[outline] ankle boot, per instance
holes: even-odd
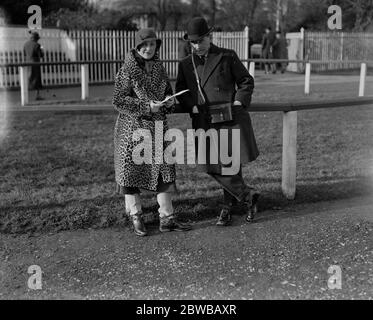
[[[147,234],[146,228],[145,227],[144,222],[141,215],[143,213],[138,213],[134,215],[130,215],[134,230],[134,233],[139,236],[146,236]]]
[[[255,192],[252,196],[251,201],[249,202],[247,202],[247,214],[246,221],[250,223],[252,223],[254,220],[255,216],[258,211],[258,202],[260,195],[259,193]]]
[[[188,231],[192,229],[192,227],[188,224],[183,223],[179,222],[176,216],[174,215],[170,215],[172,216],[160,217],[160,224],[159,228],[160,232],[180,231]]]

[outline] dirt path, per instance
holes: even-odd
[[[196,223],[193,230],[187,233],[159,234],[156,225],[150,227],[150,237],[138,238],[128,229],[87,230],[40,235],[35,237],[0,235],[0,299],[155,299],[336,299],[373,299],[373,198],[356,198],[349,200],[292,206],[291,210],[266,211],[258,214],[256,223],[250,225],[243,223],[243,216],[235,216],[232,227],[216,228],[213,220]],[[27,270],[31,264],[40,266],[43,273],[41,290],[29,290],[27,284],[29,276]],[[329,289],[327,283],[329,277],[328,268],[332,265],[340,266],[342,273],[342,289]]]

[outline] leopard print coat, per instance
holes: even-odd
[[[136,59],[134,49],[127,56],[122,67],[117,74],[115,80],[115,85],[112,102],[115,109],[119,112],[114,129],[114,155],[115,179],[118,185],[126,187],[137,187],[153,191],[157,191],[158,178],[161,177],[164,183],[175,182],[175,166],[166,164],[157,164],[155,160],[155,151],[164,150],[170,143],[159,143],[159,139],[155,139],[155,121],[163,121],[163,134],[168,130],[166,115],[174,110],[162,110],[161,112],[151,113],[149,107],[149,100],[156,100],[161,101],[168,95],[172,95],[172,89],[165,69],[157,57],[149,75]],[[133,141],[133,133],[138,129],[146,129],[151,132],[152,140],[152,164],[135,164],[132,158],[133,149],[144,140]]]

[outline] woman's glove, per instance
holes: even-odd
[[[150,103],[150,109],[152,113],[155,113],[160,111],[161,107],[165,106],[166,105],[159,102],[161,101],[155,101],[151,100]]]
[[[176,102],[174,97],[172,97],[172,98],[166,101],[164,105],[167,109],[168,109],[174,106]],[[167,99],[169,96],[166,96]]]

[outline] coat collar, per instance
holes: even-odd
[[[204,86],[212,73],[220,61],[223,55],[223,54],[222,50],[213,44],[211,44],[211,46],[209,50],[209,53],[206,60],[202,77],[201,82],[202,87]]]
[[[135,80],[140,82],[150,75],[146,73],[145,66],[145,62],[140,59],[139,61],[138,57],[137,57],[134,49],[132,49],[127,56],[126,60],[126,64],[129,71],[131,72],[132,76]],[[163,68],[162,67],[162,64],[158,58],[158,53],[155,54],[157,55],[155,59],[151,60],[154,64],[152,73],[159,73],[159,69]]]
[[[212,43],[210,48],[208,56],[204,66],[203,73],[201,81],[201,86],[203,87],[206,83],[208,79],[220,61],[223,56],[223,50],[213,44]],[[191,56],[189,56],[184,62],[188,65],[187,69],[190,70],[191,74],[195,77],[193,69],[193,65]]]

